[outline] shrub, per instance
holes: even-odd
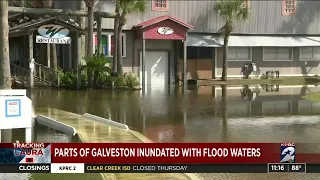
[[[76,89],[77,87],[77,76],[76,72],[72,71],[59,71],[60,81],[60,86],[63,87],[72,89]],[[86,87],[88,82],[87,74],[86,71],[82,71],[81,74],[81,87]]]
[[[118,76],[114,78],[114,85],[117,86],[121,86],[119,87],[123,86],[126,86],[127,84],[126,80],[126,76],[124,75],[118,75]]]
[[[66,71],[68,72],[61,72],[60,75],[60,84],[62,87],[71,88],[77,87],[77,77],[75,73],[71,71]]]
[[[106,73],[110,73],[111,72],[111,68],[105,65],[108,64],[111,62],[110,58],[107,57],[103,55],[99,55],[95,54],[96,55],[85,57],[84,60],[86,61],[86,65],[81,66],[82,70],[87,70],[88,82],[89,87],[96,86],[99,84],[99,77],[101,80],[101,76]]]
[[[111,87],[112,85],[112,81],[114,81],[115,88],[116,87],[127,87],[131,89],[139,85],[139,81],[137,77],[134,75],[125,73],[125,74],[117,76],[118,77],[113,77],[109,74],[106,72],[101,72],[97,77],[97,82],[101,88],[102,87],[104,86]],[[72,71],[59,71],[60,77],[60,86],[63,87],[70,89],[76,89],[77,87],[77,76],[76,72]],[[81,71],[81,87],[88,87],[88,79],[87,72],[88,71],[85,70]]]
[[[133,88],[139,85],[139,81],[137,77],[138,76],[131,75],[133,74],[129,74],[127,75],[126,76],[126,84],[129,88]]]

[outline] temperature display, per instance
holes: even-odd
[[[304,163],[269,163],[268,166],[268,173],[282,173],[289,172],[302,173],[306,173],[306,164]]]
[[[302,163],[292,163],[294,164],[289,164],[289,172],[298,172],[302,173],[300,172],[305,173],[306,171],[306,164]]]

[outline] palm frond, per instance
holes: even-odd
[[[245,4],[245,0],[218,0],[215,5],[214,10],[215,11],[221,16],[225,18],[226,21],[225,24],[219,31],[220,34],[230,34],[234,29],[234,24],[236,20],[247,20],[249,16],[249,10]]]
[[[109,72],[109,67],[108,67],[105,65],[111,62],[111,59],[103,55],[99,55],[95,54],[96,55],[85,57],[84,59],[86,63],[87,64],[81,67],[82,69],[98,71],[105,71]]]
[[[248,9],[245,5],[245,0],[218,0],[215,5],[214,9],[219,15],[223,17],[227,20],[231,21],[238,20],[245,20],[248,18],[249,12],[249,7]]]
[[[144,13],[146,10],[147,6],[147,2],[144,0],[119,0],[120,2],[120,6],[123,12],[123,13],[127,14],[136,13]]]

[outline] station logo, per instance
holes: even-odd
[[[280,153],[281,151],[280,158],[280,162],[283,163],[295,163],[295,143],[281,143],[280,148]]]

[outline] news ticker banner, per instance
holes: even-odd
[[[304,153],[303,150],[308,144],[282,143],[0,143],[0,164],[39,163],[45,164],[50,163],[77,163],[94,164],[98,163],[105,164],[138,164],[142,163],[149,164],[250,164],[285,163],[320,163],[320,154],[312,154]]]
[[[261,164],[94,164],[72,163],[53,163],[49,164],[0,164],[0,173],[320,173],[320,164],[291,163],[283,163]]]

